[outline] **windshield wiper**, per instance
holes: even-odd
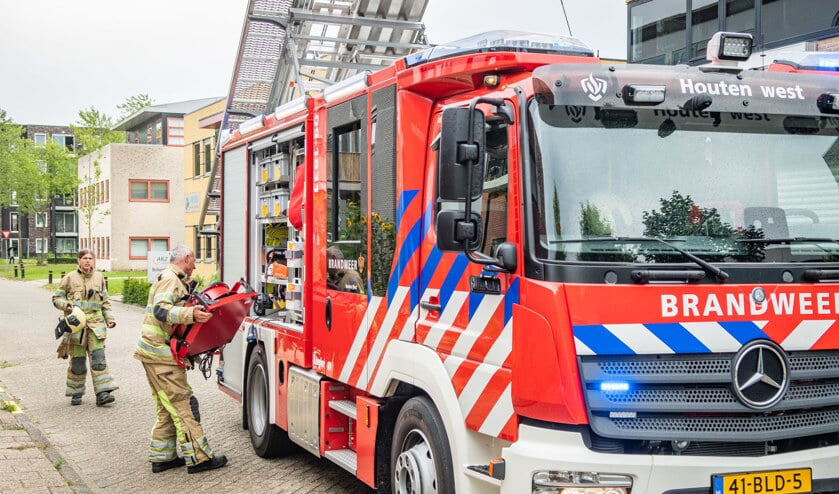
[[[839,240],[830,238],[797,237],[783,237],[779,238],[760,238],[736,239],[737,242],[744,243],[755,243],[778,244],[807,243],[811,243],[815,244],[822,243],[830,243],[839,244]]]
[[[701,258],[661,238],[640,236],[641,237],[595,237],[570,240],[558,240],[550,243],[576,243],[599,242],[620,242],[624,243],[639,242],[658,242],[681,254],[699,266],[707,274],[714,276],[717,280],[722,282],[729,278],[728,273],[718,267],[713,265]],[[650,276],[643,276],[646,278]]]

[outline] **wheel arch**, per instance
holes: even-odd
[[[390,443],[396,418],[404,402],[415,396],[425,396],[436,409],[444,425],[449,444],[455,477],[455,488],[458,493],[466,489],[462,466],[468,464],[467,438],[464,418],[450,378],[439,355],[428,347],[414,343],[394,339],[388,345],[382,357],[379,368],[369,390],[372,395],[386,397],[388,404],[392,404],[386,412],[387,422],[382,425],[382,417],[380,413],[380,430],[387,433],[377,437],[377,444],[385,447],[381,448],[377,447],[377,485],[381,485],[386,480],[388,488],[379,492],[390,492]],[[387,479],[380,480],[380,459],[386,457]],[[379,449],[386,450],[386,456],[380,456]]]

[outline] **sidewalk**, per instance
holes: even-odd
[[[83,494],[93,492],[80,476],[51,444],[44,433],[18,405],[17,400],[9,394],[4,383],[0,380],[0,492],[9,492],[30,494],[39,493],[68,493]],[[25,281],[31,285],[42,287],[48,283],[46,279]]]
[[[0,381],[0,492],[29,493],[73,493],[80,494],[93,492],[56,449],[51,446],[43,431],[36,425],[32,423],[27,415],[18,409],[16,400],[7,393],[5,385]]]

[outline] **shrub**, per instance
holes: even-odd
[[[128,303],[136,305],[144,306],[147,304],[150,286],[146,279],[140,278],[129,278],[124,281],[122,296],[123,296],[123,303]]]

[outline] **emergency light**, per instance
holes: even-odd
[[[774,63],[786,65],[798,70],[834,72],[839,71],[839,52],[785,52],[777,54]]]
[[[661,85],[633,84],[629,84],[623,87],[622,94],[625,103],[630,104],[647,104],[651,105],[660,103],[665,100],[666,90],[666,86]]]
[[[411,67],[432,61],[465,54],[476,53],[505,51],[522,52],[536,52],[591,57],[595,56],[593,50],[579,39],[567,36],[502,30],[496,30],[465,38],[409,55],[405,59],[406,66]]]
[[[751,56],[752,50],[753,38],[751,34],[747,33],[721,32],[717,32],[712,36],[707,45],[706,54],[706,58],[713,63],[719,63],[743,61],[747,60]]]
[[[624,381],[605,381],[600,384],[601,391],[606,392],[627,392],[630,390],[630,386],[628,382]]]

